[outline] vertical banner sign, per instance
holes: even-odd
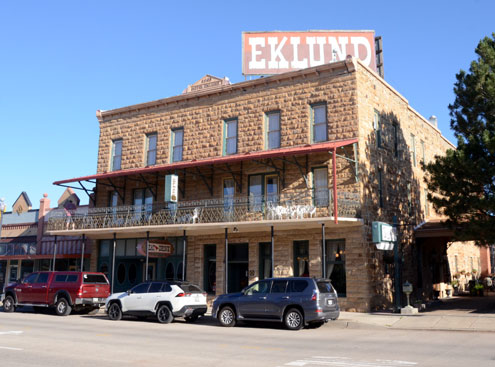
[[[242,54],[243,62],[242,71],[244,75],[262,75],[277,74],[307,68],[343,60],[349,55],[359,58],[365,65],[376,71],[375,37],[373,31],[305,31],[283,32],[278,31],[274,32],[242,32]]]
[[[178,175],[172,174],[165,176],[165,202],[175,202],[175,204],[178,200]]]

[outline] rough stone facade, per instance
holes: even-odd
[[[427,161],[453,147],[434,126],[410,107],[408,101],[372,71],[355,59],[223,87],[214,90],[184,95],[110,111],[99,111],[100,135],[98,158],[98,173],[110,172],[111,168],[112,140],[123,139],[121,170],[144,168],[146,164],[146,134],[158,133],[156,166],[170,164],[171,130],[184,128],[183,161],[221,157],[223,153],[224,120],[237,118],[238,155],[265,150],[265,114],[272,111],[280,111],[281,149],[311,144],[311,106],[316,103],[326,103],[328,141],[358,138],[358,178],[356,182],[352,145],[338,150],[337,183],[339,192],[359,193],[361,205],[358,225],[350,227],[336,225],[326,229],[326,239],[345,239],[347,296],[340,301],[344,309],[363,311],[389,306],[391,299],[391,282],[385,252],[377,250],[371,242],[371,222],[378,220],[391,223],[395,215],[400,226],[401,251],[404,257],[411,260],[404,267],[404,276],[414,279],[413,227],[430,218],[436,218],[433,208],[425,201],[425,186],[419,162],[423,159]],[[279,177],[281,198],[312,197],[312,167],[327,167],[329,190],[333,183],[331,153],[317,153],[297,158],[297,165],[280,162],[246,162],[232,164],[229,172],[204,167],[179,173],[181,192],[179,200],[197,200],[222,197],[224,179],[236,177],[235,196],[248,196],[249,174],[274,173]],[[297,228],[275,232],[275,276],[293,276],[293,240],[309,240],[310,276],[321,276],[321,230],[306,230],[303,220]],[[216,244],[216,262],[217,294],[223,289],[225,238],[221,235],[188,235],[187,279],[202,285],[204,270],[204,244]],[[270,232],[258,233],[235,233],[230,235],[229,242],[249,243],[249,283],[259,278],[258,243],[270,241]],[[132,205],[133,189],[146,187],[142,182],[119,177],[111,180],[120,189],[119,205]],[[164,173],[147,175],[147,182],[156,189],[156,202],[164,202]],[[100,180],[97,185],[96,207],[108,206],[109,192],[114,190]],[[210,193],[203,175],[213,175]],[[96,268],[97,245],[91,267]]]

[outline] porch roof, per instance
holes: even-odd
[[[265,159],[288,156],[299,155],[328,151],[359,142],[357,138],[352,139],[338,140],[315,144],[309,144],[302,146],[287,148],[283,148],[238,154],[226,156],[195,160],[177,162],[140,168],[127,169],[103,173],[56,181],[52,184],[56,185],[63,185],[68,183],[86,181],[98,179],[108,179],[132,175],[169,171],[204,166],[239,162],[248,160]]]

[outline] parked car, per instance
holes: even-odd
[[[3,303],[3,308],[5,312],[13,312],[17,307],[28,306],[32,306],[36,309],[51,307],[55,307],[55,311],[57,315],[64,316],[70,314],[72,310],[84,313],[88,313],[96,311],[104,304],[106,299],[110,293],[110,288],[108,280],[103,273],[59,271],[53,272],[49,271],[33,272],[27,276],[22,280],[6,287]]]
[[[297,330],[306,325],[320,326],[329,320],[336,320],[340,313],[337,294],[328,279],[320,279],[300,277],[274,278],[262,280],[254,283],[238,293],[226,294],[217,297],[214,301],[212,315],[219,320],[220,324],[227,327],[235,326],[237,320],[245,320],[279,322],[283,322],[288,329]]]
[[[184,317],[187,322],[191,322],[196,321],[199,316],[203,316],[207,310],[207,306],[206,293],[197,286],[186,282],[157,281],[141,283],[137,285],[127,292],[113,294],[106,299],[105,309],[110,320],[120,320],[123,315],[131,315],[143,318],[151,316],[155,316],[160,323],[170,323],[176,317]]]

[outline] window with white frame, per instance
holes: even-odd
[[[281,139],[280,130],[280,112],[270,112],[266,114],[266,149],[272,149],[279,148]]]
[[[112,171],[119,170],[121,169],[122,151],[122,139],[117,139],[112,141],[111,162],[111,169]]]
[[[177,162],[182,161],[183,157],[183,140],[184,130],[183,128],[179,128],[177,129],[173,129],[172,132],[172,143],[171,141],[172,149],[172,158],[171,162]]]
[[[231,119],[229,120],[225,120],[224,125],[224,155],[231,155],[237,153],[237,119]]]
[[[315,206],[320,207],[324,207],[329,205],[329,201],[328,178],[328,167],[322,167],[320,168],[313,168],[313,194],[314,202]]]
[[[311,113],[312,143],[322,142],[327,141],[328,137],[327,126],[327,107],[325,103],[319,103],[311,105]]]
[[[146,164],[147,166],[151,166],[156,164],[157,142],[157,134],[155,133],[151,133],[146,136]]]

